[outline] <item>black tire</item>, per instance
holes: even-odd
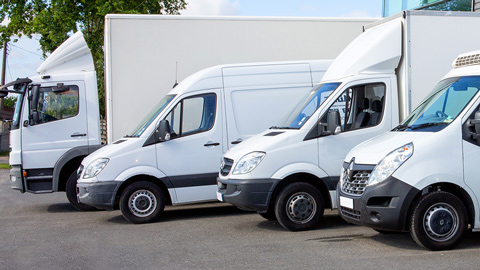
[[[414,204],[414,208],[410,217],[409,226],[411,236],[417,244],[428,249],[435,250],[447,250],[456,247],[463,239],[467,230],[468,224],[468,216],[466,208],[460,199],[451,193],[440,191],[430,193],[426,194],[417,200]]]
[[[259,215],[267,220],[271,221],[275,221],[277,220],[276,218],[274,209],[270,209],[266,212],[262,213],[258,213]]]
[[[88,205],[78,202],[77,195],[77,186],[76,188],[77,180],[77,174],[75,170],[70,176],[67,181],[65,190],[67,198],[71,205],[75,208],[80,211],[89,211],[98,210],[98,209],[92,206]]]
[[[120,209],[125,219],[133,223],[138,224],[146,223],[156,221],[161,215],[164,209],[166,200],[163,191],[153,183],[145,181],[139,181],[141,182],[136,182],[128,186],[122,193],[120,199]]]
[[[323,197],[319,190],[313,186],[307,183],[292,183],[285,187],[279,194],[276,200],[275,207],[275,214],[278,221],[283,227],[291,231],[298,231],[309,230],[315,228],[319,225],[324,213],[324,202]]]

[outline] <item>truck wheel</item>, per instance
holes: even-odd
[[[461,200],[451,193],[440,191],[436,191],[422,196],[414,205],[413,211],[410,217],[409,227],[411,236],[417,244],[426,248],[433,250],[447,250],[456,247],[462,240],[465,235],[467,228],[467,212],[465,207]]]
[[[275,214],[280,224],[285,228],[292,231],[299,231],[312,229],[318,226],[323,216],[324,208],[324,202],[320,191],[313,186],[307,183],[292,183],[284,188],[279,194],[276,200],[275,207]]]
[[[66,186],[66,194],[67,198],[71,205],[75,207],[77,210],[84,211],[89,211],[98,210],[98,209],[92,206],[88,205],[78,202],[77,195],[77,186],[76,188],[77,180],[77,174],[75,170],[70,176],[67,181]]]
[[[274,209],[268,209],[268,211],[263,213],[258,213],[260,216],[270,221],[275,221],[276,219],[275,213]]]
[[[121,195],[120,200],[120,209],[125,219],[133,223],[138,224],[151,222],[157,220],[160,216],[164,209],[166,200],[163,191],[153,183],[145,181],[139,181],[141,182],[136,182],[128,186]]]

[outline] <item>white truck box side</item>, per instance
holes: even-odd
[[[106,113],[108,142],[117,139],[132,131],[135,126],[152,107],[171,89],[176,77],[176,63],[178,63],[178,82],[198,70],[211,66],[223,64],[245,62],[303,60],[312,59],[331,59],[336,57],[348,43],[363,31],[363,25],[375,21],[375,18],[352,19],[348,18],[273,18],[251,17],[197,17],[150,15],[107,15],[105,22]],[[132,100],[132,95],[140,97]]]

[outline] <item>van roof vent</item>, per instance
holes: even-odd
[[[462,56],[457,57],[456,62],[455,60],[454,68],[465,67],[463,66],[479,65],[480,63],[480,53],[476,52],[475,54],[462,55]]]

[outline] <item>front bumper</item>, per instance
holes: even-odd
[[[367,187],[362,195],[356,196],[344,193],[341,189],[340,185],[337,186],[337,201],[339,209],[339,213],[342,218],[348,222],[373,228],[373,229],[389,231],[403,231],[407,230],[406,225],[409,207],[415,197],[420,191],[414,187],[407,184],[399,180],[391,176],[379,184],[369,187]]]
[[[217,198],[222,201],[227,202],[245,210],[256,211],[261,213],[268,211],[269,202],[276,184],[281,180],[277,179],[257,179],[241,180],[223,179],[217,178],[218,191],[217,192]]]
[[[119,187],[122,182],[116,181],[104,181],[106,182],[84,183],[77,183],[77,196],[79,202],[84,204],[93,206],[97,208],[102,209],[113,210],[115,205],[115,199],[117,191]]]
[[[25,191],[24,183],[23,182],[22,170],[21,166],[17,165],[12,165],[12,167],[10,170],[10,178],[11,188],[17,190],[18,190],[22,193],[26,192]]]

